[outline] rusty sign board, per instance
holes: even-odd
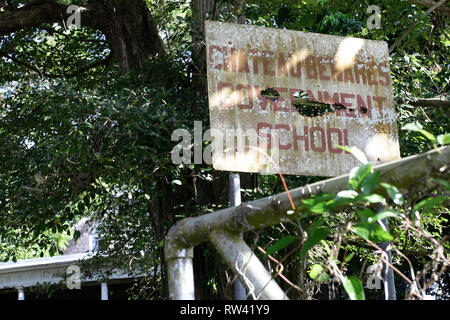
[[[354,38],[207,21],[205,25],[209,101],[214,169],[221,170],[243,172],[276,173],[278,169],[285,174],[335,176],[347,173],[359,163],[353,156],[337,146],[355,146],[365,153],[368,160],[375,164],[400,159],[393,93],[391,83],[388,49],[386,42]],[[270,155],[273,161],[267,162]]]

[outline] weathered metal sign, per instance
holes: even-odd
[[[378,164],[400,158],[393,94],[391,83],[388,50],[386,42],[354,38],[207,21],[205,25],[206,33],[208,82],[210,117],[213,140],[213,167],[218,170],[267,173],[277,172],[277,165],[283,174],[332,176],[341,175],[358,165],[357,159],[337,146],[355,146],[365,153],[369,161]],[[320,113],[307,114],[312,101],[320,102],[315,110],[323,108]],[[268,155],[272,157],[276,165],[268,161]]]

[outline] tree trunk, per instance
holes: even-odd
[[[206,56],[204,40],[205,40],[204,23],[208,14],[212,20],[216,9],[216,1],[212,0],[192,0],[191,5],[193,19],[192,42],[192,79],[194,87],[197,89],[201,96],[207,96],[206,67]]]
[[[142,67],[147,59],[155,56],[164,54],[164,47],[154,20],[143,0],[90,0],[85,7],[80,7],[80,26],[90,27],[101,31],[105,36],[109,44],[113,57],[117,59],[122,73],[126,74],[132,69]],[[35,0],[19,8],[8,8],[0,13],[0,36],[10,34],[20,30],[38,28],[45,24],[59,23],[65,25],[74,12],[66,12],[71,4],[61,3],[54,0]]]
[[[165,181],[165,177],[160,177],[156,183],[156,188],[159,192],[158,194],[151,198],[147,205],[147,212],[150,214],[153,233],[153,241],[157,244],[164,240],[168,230],[177,221],[173,209],[173,203],[179,199],[174,199],[174,195],[169,184]],[[164,248],[159,248],[160,264],[162,283],[162,295],[164,298],[168,296],[167,276],[164,252]],[[151,182],[147,180],[144,183],[145,193],[151,195]]]
[[[215,20],[216,16],[219,12],[233,11],[237,17],[235,21],[237,23],[243,24],[245,21],[245,16],[240,13],[245,3],[245,0],[237,0],[218,4],[220,2],[216,0],[192,0],[191,4],[191,8],[193,20],[193,26],[192,30],[193,34],[192,39],[192,77],[194,86],[202,96],[207,96],[206,68],[205,25],[205,20]]]
[[[120,68],[123,73],[127,73],[132,69],[138,68],[142,67],[149,58],[159,55],[164,55],[164,48],[162,40],[160,39],[156,25],[148,9],[142,0],[110,0],[105,3],[102,25],[102,30],[111,46],[113,55],[117,58]]]

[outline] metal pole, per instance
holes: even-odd
[[[101,283],[101,300],[109,300],[108,291],[108,286],[106,282],[102,282],[104,283]]]
[[[193,259],[193,248],[186,249],[173,247],[171,244],[167,244],[165,248],[166,262],[167,265],[168,281],[169,299],[174,300],[195,300],[195,287],[194,282]]]
[[[383,265],[383,279],[385,296],[385,300],[396,300],[396,292],[395,287],[394,274],[393,269],[389,267],[385,262]],[[388,260],[389,264],[392,264],[392,259],[390,246],[390,242],[381,242],[380,246],[386,255]],[[382,227],[385,231],[389,231],[388,220],[386,218],[381,220]]]
[[[226,261],[228,265],[245,285],[249,293],[254,299],[269,300],[289,300],[287,296],[254,253],[251,248],[247,245],[239,234],[234,234],[228,233],[222,230],[216,230],[209,233],[209,239],[214,246]]]
[[[19,287],[17,288],[18,292],[18,300],[22,301],[25,300],[25,296],[23,287]]]
[[[240,181],[240,177],[239,173],[230,173],[229,178],[229,186],[230,202],[231,206],[238,206],[241,204]],[[234,284],[234,300],[246,300],[246,292],[244,287],[238,278]],[[243,232],[240,235],[243,240]]]

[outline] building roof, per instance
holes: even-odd
[[[75,265],[79,265],[80,261],[88,259],[94,254],[91,251],[90,252],[82,253],[68,255],[56,256],[48,258],[40,258],[21,260],[14,262],[0,263],[0,289],[4,289],[22,287],[31,287],[40,284],[57,284],[65,281],[67,267]],[[132,278],[127,274],[118,270],[108,277],[108,279],[119,279]],[[81,282],[86,282],[95,281],[97,274],[87,278],[80,277]]]
[[[46,269],[50,267],[67,266],[71,264],[78,264],[80,260],[88,259],[89,252],[85,252],[87,253],[82,253],[50,257],[19,260],[15,262],[0,263],[0,276],[7,273],[14,272],[32,270]]]

